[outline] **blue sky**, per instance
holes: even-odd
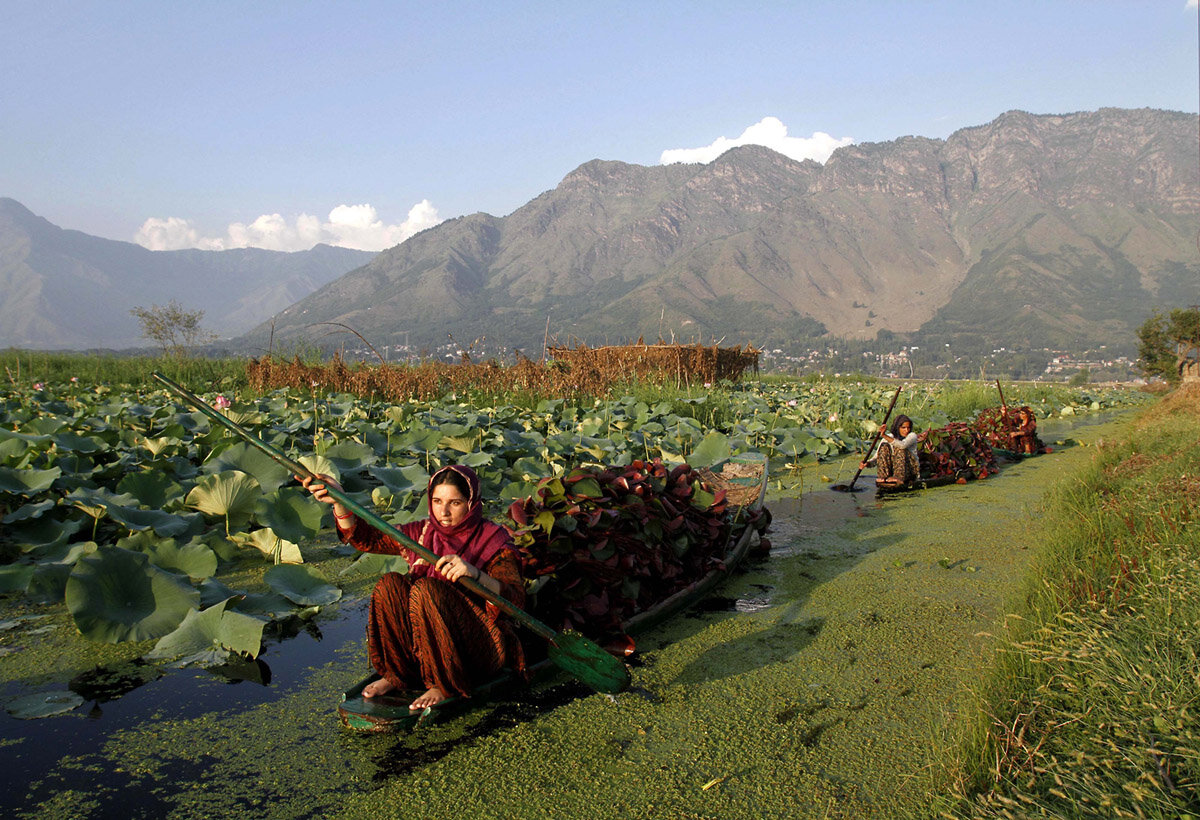
[[[1015,108],[1048,115],[1113,106],[1198,111],[1197,0],[852,2],[457,2],[426,4],[371,2],[18,2],[7,3],[0,19],[0,190],[61,227],[161,248],[259,246],[292,250],[325,241],[379,250],[438,220],[479,211],[507,215],[593,157],[649,165],[668,159],[704,161],[713,151],[679,153],[737,139],[749,128],[767,143],[787,132],[786,150],[823,159],[835,145],[917,135],[940,138]]]

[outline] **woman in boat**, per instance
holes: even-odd
[[[884,431],[874,459],[870,459],[860,463],[860,469],[876,464],[877,468],[876,485],[889,487],[905,485],[917,479],[919,470],[918,451],[918,434],[914,432],[911,419],[905,415],[899,415],[889,431]]]
[[[1018,453],[1027,454],[1034,454],[1040,449],[1036,431],[1036,420],[1030,407],[1022,406],[1017,411],[1017,427],[1008,432],[1011,442],[1011,449]],[[1007,407],[1002,407],[1003,412],[1007,417]]]
[[[473,688],[495,677],[502,667],[524,672],[524,656],[511,623],[495,606],[458,585],[464,578],[473,580],[522,608],[525,604],[525,590],[517,551],[506,529],[483,519],[478,476],[468,467],[451,464],[433,473],[428,486],[429,517],[400,527],[401,531],[439,557],[432,565],[389,536],[360,520],[328,494],[326,486],[340,488],[331,478],[298,478],[317,500],[332,504],[339,537],[362,552],[402,555],[411,564],[409,574],[386,573],[377,584],[371,596],[367,634],[370,663],[381,677],[363,689],[364,698],[377,697],[399,689],[426,689],[408,707],[414,711],[433,706],[450,696],[468,696]]]

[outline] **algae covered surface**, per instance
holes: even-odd
[[[966,691],[987,668],[994,640],[1020,589],[1037,537],[1036,508],[1047,487],[1070,476],[1088,453],[1079,446],[1012,466],[985,481],[882,500],[817,491],[800,499],[774,503],[773,557],[728,583],[722,593],[737,599],[732,611],[692,614],[668,624],[643,651],[644,665],[635,670],[635,691],[612,700],[591,696],[484,739],[347,804],[346,816],[497,817],[588,816],[611,817],[888,817],[920,815],[937,783],[939,751],[955,741],[955,714],[970,702]],[[821,520],[839,519],[825,508],[845,503],[856,508],[838,527],[823,527]]]
[[[797,498],[767,498],[773,514],[772,553],[726,583],[717,598],[641,638],[633,689],[614,698],[590,693],[565,678],[405,736],[358,736],[341,728],[334,713],[339,693],[361,675],[366,663],[361,633],[329,634],[322,658],[262,702],[222,701],[220,682],[203,684],[198,692],[212,707],[182,718],[165,702],[158,716],[103,733],[87,754],[57,759],[28,787],[33,798],[21,804],[22,816],[99,817],[124,807],[123,816],[421,817],[878,817],[920,815],[937,784],[939,751],[955,740],[957,712],[970,704],[968,691],[987,667],[1007,612],[1013,609],[1037,541],[1037,507],[1047,488],[1070,477],[1090,455],[1085,445],[1012,465],[984,481],[876,500],[872,493],[840,494],[822,487]],[[1086,444],[1107,431],[1097,426],[1075,434]],[[349,619],[361,618],[361,602],[342,605]],[[80,714],[40,722],[87,723]],[[30,740],[0,750],[18,754]]]

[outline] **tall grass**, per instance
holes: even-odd
[[[168,356],[120,356],[112,354],[89,354],[27,351],[14,348],[0,352],[4,382],[12,384],[30,385],[39,382],[49,384],[70,382],[73,378],[85,384],[101,384],[138,386],[157,385],[149,375],[157,370],[185,384],[201,390],[219,387],[230,389],[243,387],[247,384],[244,359],[179,358]]]
[[[1142,417],[1129,440],[1103,447],[1089,471],[1057,493],[1044,520],[1043,542],[1024,618],[1015,622],[991,679],[979,689],[980,717],[953,768],[957,801],[940,812],[947,817],[991,818],[1200,817],[1200,591],[1200,531],[1195,526],[1200,499],[1200,387],[1176,395]]]

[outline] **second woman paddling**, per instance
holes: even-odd
[[[900,415],[895,420],[889,432],[884,432],[881,438],[875,459],[861,462],[860,469],[877,462],[877,486],[892,487],[905,485],[916,480],[919,474],[918,443],[918,434],[914,431],[911,419],[905,415]]]
[[[386,573],[372,592],[367,633],[370,663],[381,678],[364,688],[363,697],[370,698],[405,689],[425,689],[408,707],[414,711],[433,706],[450,696],[469,696],[472,689],[491,679],[504,667],[525,672],[521,645],[510,621],[492,604],[469,592],[456,582],[468,577],[521,608],[525,606],[525,590],[515,547],[506,529],[483,519],[478,476],[467,466],[449,465],[432,474],[428,487],[429,517],[400,527],[403,533],[439,556],[433,566],[387,535],[361,521],[326,492],[326,485],[341,489],[333,479],[296,478],[321,502],[332,504],[339,537],[362,552],[402,555],[410,564],[409,574]]]

